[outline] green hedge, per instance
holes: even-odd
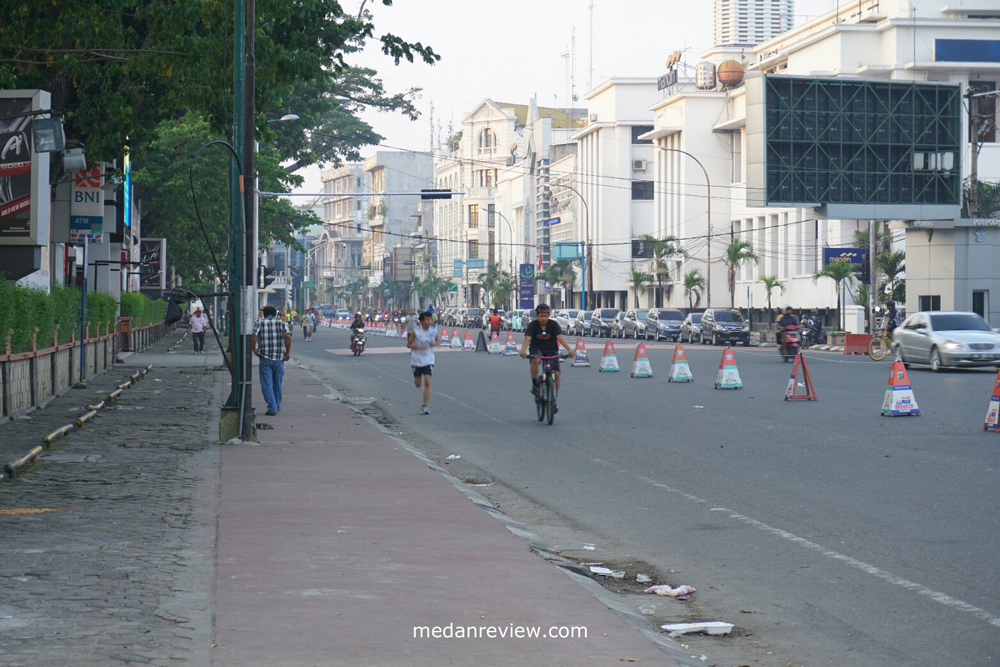
[[[81,312],[81,294],[79,290],[71,287],[52,286],[50,293],[18,286],[12,286],[4,280],[0,280],[0,351],[2,353],[8,331],[12,329],[11,344],[13,354],[27,351],[30,347],[34,327],[39,327],[37,342],[39,348],[50,347],[57,326],[59,326],[59,344],[67,343],[74,334],[79,339]],[[114,330],[118,307],[113,297],[102,293],[87,293],[87,313],[91,336],[103,335]]]
[[[167,305],[165,301],[161,299],[154,301],[142,293],[121,293],[121,317],[132,317],[131,328],[133,329],[163,322],[165,316]]]

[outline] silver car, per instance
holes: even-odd
[[[568,333],[573,329],[575,321],[580,311],[577,309],[554,310],[552,315],[564,333]]]
[[[1000,333],[994,329],[978,314],[969,312],[919,312],[909,316],[893,333],[893,349],[904,363],[927,363],[934,372],[946,367],[966,367],[996,365],[1000,366]]]

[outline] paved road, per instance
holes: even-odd
[[[654,379],[631,379],[627,373],[635,343],[619,346],[622,374],[598,373],[599,349],[590,348],[595,366],[568,370],[555,426],[537,423],[529,393],[526,361],[450,350],[439,352],[431,417],[416,416],[420,404],[401,341],[371,338],[369,351],[358,360],[346,354],[346,332],[323,329],[309,345],[296,341],[295,354],[355,394],[375,397],[404,429],[466,459],[497,481],[568,520],[598,541],[650,563],[662,574],[673,570],[698,589],[698,603],[774,647],[775,656],[796,664],[853,666],[987,664],[1000,660],[1000,580],[994,558],[1000,546],[997,480],[1000,437],[981,431],[995,371],[910,372],[922,416],[886,419],[879,416],[889,364],[819,352],[808,355],[820,402],[790,404],[782,400],[790,369],[771,348],[735,349],[745,388],[736,392],[712,389],[722,348],[688,346],[695,382],[683,385],[666,383],[671,344],[650,344]]]

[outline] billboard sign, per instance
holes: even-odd
[[[50,106],[50,94],[40,90],[0,90],[0,245],[47,245],[49,216],[49,153],[33,153],[31,143],[31,122],[34,118],[46,116],[35,112],[48,110]]]
[[[98,162],[91,167],[74,173],[71,194],[70,217],[70,242],[75,243],[102,243],[104,232],[103,228],[104,216],[104,163]]]
[[[157,289],[162,290],[166,289],[166,239],[140,239],[140,289]]]
[[[579,260],[582,258],[581,249],[581,243],[573,242],[558,242],[552,244],[552,260]]]
[[[639,239],[632,239],[632,259],[653,259],[653,245],[650,241]]]
[[[519,267],[519,308],[529,309],[534,307],[536,274],[534,265],[529,263],[522,263]]]
[[[856,248],[849,247],[845,248],[823,248],[823,265],[839,262],[852,264],[859,267],[863,265],[865,260],[866,254],[862,249]]]

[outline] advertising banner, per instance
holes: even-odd
[[[523,309],[529,309],[534,307],[535,289],[535,268],[533,264],[527,263],[521,263],[519,269],[519,307]]]
[[[824,248],[824,266],[831,263],[842,262],[852,264],[859,266],[863,265],[866,254],[863,249],[848,247],[844,248]]]
[[[70,212],[70,240],[74,243],[88,242],[93,243],[103,243],[104,199],[104,178],[105,166],[103,162],[99,162],[86,169],[75,172],[72,186]]]
[[[166,289],[166,239],[140,239],[140,288],[145,289],[157,289],[162,290]]]
[[[29,115],[32,110],[32,98],[0,98],[0,117],[7,119],[0,121],[0,239],[30,236],[31,173],[32,169],[30,138],[30,124],[33,117]]]

